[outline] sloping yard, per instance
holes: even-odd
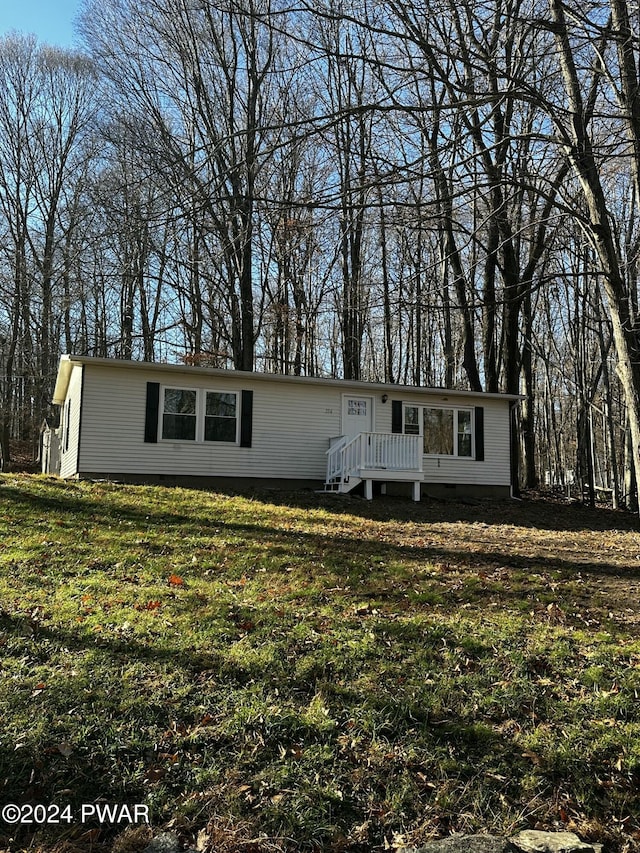
[[[0,475],[0,806],[13,803],[32,824],[0,822],[0,850],[142,852],[152,834],[168,827],[201,851],[358,851],[392,849],[456,832],[512,833],[526,827],[569,829],[620,852],[640,848],[640,528],[634,516],[540,500],[477,505],[391,500],[330,499],[311,494],[240,497],[177,489],[63,482],[36,476]],[[80,819],[82,805],[145,805],[152,827],[114,819]],[[40,827],[54,805],[63,819]],[[50,811],[25,811],[38,802]]]

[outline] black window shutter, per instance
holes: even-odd
[[[392,433],[403,433],[403,405],[401,400],[392,400]]]
[[[70,435],[71,407],[71,399],[68,399],[66,407],[65,428],[65,433],[64,450],[66,453],[69,449]]]
[[[159,399],[160,395],[160,384],[156,382],[147,382],[144,441],[147,443],[157,443],[158,437]]]
[[[241,395],[240,437],[240,447],[252,447],[252,422],[253,400],[253,391],[247,390],[242,390]]]
[[[475,455],[476,461],[484,461],[485,456],[484,453],[484,407],[476,406],[474,419],[475,425]]]

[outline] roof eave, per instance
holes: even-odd
[[[326,385],[341,387],[350,385],[390,393],[409,393],[422,392],[455,397],[471,396],[517,401],[523,399],[522,395],[474,391],[421,386],[411,386],[387,383],[349,380],[321,377],[303,377],[280,374],[270,374],[236,371],[219,368],[196,367],[181,364],[170,364],[162,362],[142,362],[91,356],[81,356],[65,355],[61,357],[59,374],[55,389],[53,402],[60,406],[64,401],[73,365],[90,365],[139,369],[166,370],[174,372],[191,373],[196,372],[202,375],[221,376],[237,375],[243,373],[247,378],[263,381],[279,381],[287,383],[301,383],[311,385]]]
[[[74,361],[70,355],[62,355],[60,359],[57,377],[52,399],[53,405],[63,405],[65,400],[72,370],[74,365]]]

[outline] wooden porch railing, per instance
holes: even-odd
[[[414,435],[375,433],[361,433],[352,438],[342,436],[327,452],[327,481],[352,476],[359,476],[360,472],[373,470],[392,471],[422,472],[422,446],[420,436]]]

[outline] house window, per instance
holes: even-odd
[[[405,411],[404,432],[407,434],[420,434],[420,422],[419,417],[420,409],[416,406],[406,406]]]
[[[205,441],[235,442],[237,437],[237,398],[236,393],[207,392],[205,413],[204,434]]]
[[[451,409],[423,408],[423,426],[424,450],[425,454],[442,455],[454,455],[454,411]]]
[[[353,399],[349,399],[347,403],[347,412],[349,416],[367,416],[367,400]]]
[[[67,452],[69,448],[70,440],[71,407],[71,399],[68,399],[66,404],[64,418],[64,431],[63,452]]]
[[[472,425],[471,410],[456,409],[457,421],[457,455],[463,457],[472,457]]]
[[[164,388],[164,396],[162,430],[162,438],[174,440],[195,440],[197,423],[197,392],[193,390],[188,390],[172,388]]]
[[[175,440],[236,443],[238,439],[239,407],[239,395],[234,392],[217,392],[204,390],[171,388],[166,387],[163,391],[162,400],[162,440]]]
[[[472,410],[460,408],[424,407],[408,405],[404,407],[404,416],[403,431],[407,434],[423,435],[423,450],[426,455],[451,456],[471,458],[473,453],[472,438]]]

